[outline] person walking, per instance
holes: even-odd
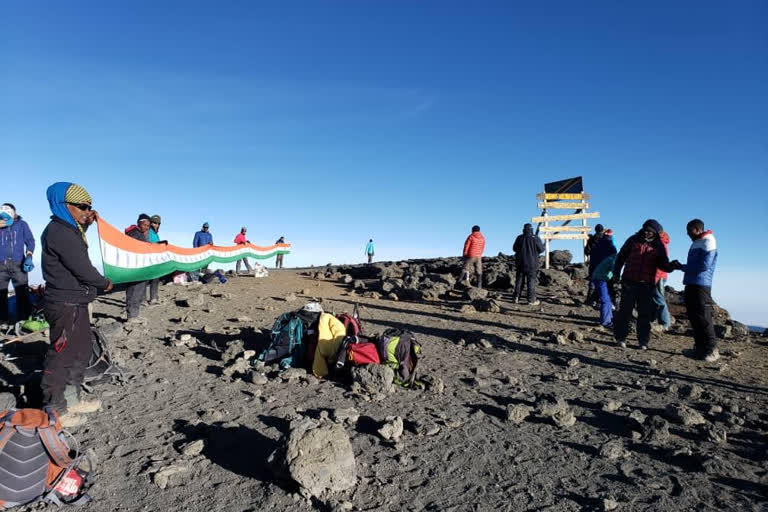
[[[590,267],[593,267],[590,273],[590,282],[595,290],[595,294],[599,297],[600,305],[600,325],[606,328],[612,328],[613,318],[613,309],[612,296],[609,287],[609,282],[612,276],[612,271],[614,267],[617,250],[613,240],[612,233],[610,230],[603,233],[600,239],[592,247],[590,258]]]
[[[51,220],[41,236],[43,277],[45,281],[45,317],[50,326],[50,346],[45,357],[41,384],[44,407],[54,409],[60,416],[61,425],[66,428],[73,428],[86,422],[82,415],[98,410],[102,404],[99,400],[84,401],[80,399],[80,390],[92,350],[88,306],[95,298],[98,290],[109,292],[114,285],[93,267],[88,255],[88,245],[85,233],[90,225],[98,219],[98,213],[91,208],[92,200],[87,191],[81,186],[65,182],[58,182],[47,188],[47,197],[52,214]]]
[[[464,260],[462,273],[458,282],[465,282],[466,286],[471,286],[471,272],[474,271],[477,277],[477,284],[478,288],[482,288],[482,257],[486,242],[484,235],[481,233],[479,225],[472,226],[471,234],[466,238],[462,255]]]
[[[693,219],[687,224],[686,231],[692,242],[688,253],[686,265],[675,261],[676,267],[684,272],[684,299],[688,318],[694,333],[694,349],[688,352],[692,357],[710,362],[716,361],[720,358],[712,318],[713,301],[711,295],[712,284],[718,256],[716,240],[711,230],[705,230],[704,222],[699,219]]]
[[[234,238],[234,243],[238,245],[245,245],[250,243],[246,236],[247,232],[247,228],[243,226],[239,234]],[[244,263],[247,270],[247,272],[251,272],[252,268],[249,263],[247,257],[243,257],[243,258],[237,261],[235,275],[238,275],[241,267],[241,263]]]
[[[671,321],[668,305],[666,299],[665,290],[668,277],[668,273],[660,269],[657,270],[655,287],[654,292],[654,302],[656,309],[654,319],[657,323],[655,328],[663,332],[669,329]],[[666,232],[662,231],[658,236],[663,245],[668,257],[669,255],[669,249],[670,237]]]
[[[0,324],[6,324],[11,321],[9,309],[8,290],[9,283],[13,284],[16,301],[16,321],[26,320],[31,312],[30,307],[28,285],[28,274],[33,268],[32,258],[35,248],[35,239],[27,223],[17,214],[15,206],[10,203],[5,203],[0,208]]]
[[[536,299],[536,289],[537,277],[540,264],[539,260],[539,256],[545,249],[545,245],[539,237],[535,235],[531,224],[527,223],[523,225],[523,233],[517,237],[513,245],[513,250],[515,254],[516,277],[515,281],[514,298],[515,303],[519,302],[522,291],[523,281],[527,281],[527,299],[530,306],[540,305],[540,301]]]
[[[643,224],[642,229],[628,239],[623,245],[616,258],[613,273],[613,280],[621,278],[621,296],[619,308],[614,318],[614,339],[621,348],[626,348],[626,339],[629,333],[629,324],[634,308],[637,307],[637,336],[639,345],[642,350],[648,349],[652,319],[655,311],[654,297],[656,280],[656,273],[658,269],[670,272],[676,269],[671,265],[659,235],[664,229],[655,219],[649,219]]]
[[[130,283],[126,289],[126,307],[127,323],[142,323],[146,319],[139,317],[141,305],[146,296],[147,281],[136,282]],[[126,231],[126,235],[142,242],[149,242],[149,235],[151,219],[147,214],[142,213],[139,216],[135,225],[129,227]]]
[[[275,268],[278,268],[282,269],[283,267],[283,262],[284,254],[280,253],[279,252],[276,256]],[[276,244],[284,244],[285,240],[284,236],[281,236],[276,242]],[[279,247],[278,250],[280,250]]]
[[[375,254],[375,250],[374,243],[373,239],[369,239],[369,241],[366,246],[364,252],[365,255],[367,255],[367,262],[368,264],[372,263]]]

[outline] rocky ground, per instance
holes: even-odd
[[[584,269],[561,260],[559,270],[543,272],[539,307],[511,303],[509,259],[501,256],[486,261],[486,292],[454,290],[457,259],[273,272],[266,278],[239,277],[224,284],[161,287],[162,305],[143,310],[148,324],[129,327],[122,323],[124,293],[112,293],[95,302],[95,321],[111,341],[114,358],[125,368],[125,380],[93,387],[105,406],[73,433],[97,460],[98,470],[90,510],[360,510],[633,510],[768,510],[768,338],[749,334],[723,310],[717,310],[722,359],[712,364],[685,358],[680,352],[692,344],[677,293],[668,295],[677,320],[672,331],[655,335],[649,351],[616,348],[609,333],[597,328],[597,311],[583,305]],[[319,299],[326,311],[349,312],[359,302],[364,329],[371,334],[393,326],[415,332],[426,351],[420,366],[424,389],[389,388],[384,372],[364,370],[354,383],[318,380],[300,369],[284,373],[252,363],[252,355],[264,342],[276,315]],[[35,405],[43,341],[6,348],[0,378],[23,400]]]

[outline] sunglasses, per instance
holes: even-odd
[[[92,209],[91,205],[87,204],[70,203],[66,203],[73,206],[77,208],[82,211],[89,211]]]

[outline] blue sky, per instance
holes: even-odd
[[[46,187],[55,180],[77,181],[90,191],[102,216],[120,228],[133,222],[139,212],[162,214],[167,238],[187,246],[203,220],[209,221],[217,243],[231,240],[244,223],[253,242],[272,242],[283,234],[295,247],[286,262],[302,264],[361,261],[364,243],[373,236],[380,259],[455,255],[472,224],[480,224],[488,239],[488,253],[508,252],[524,221],[537,214],[535,196],[545,182],[582,174],[602,223],[615,229],[621,242],[647,218],[656,217],[672,236],[671,256],[684,259],[689,244],[683,227],[689,218],[702,217],[719,238],[720,258],[713,295],[744,322],[768,324],[768,309],[761,294],[768,286],[768,271],[765,266],[768,166],[766,82],[768,78],[768,8],[764,2],[529,2],[125,2],[72,2],[3,2],[0,17],[0,200],[14,202],[38,235],[47,221]]]

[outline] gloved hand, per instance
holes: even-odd
[[[31,256],[27,256],[24,260],[23,265],[23,270],[26,274],[27,273],[31,272],[34,268],[33,260]]]

